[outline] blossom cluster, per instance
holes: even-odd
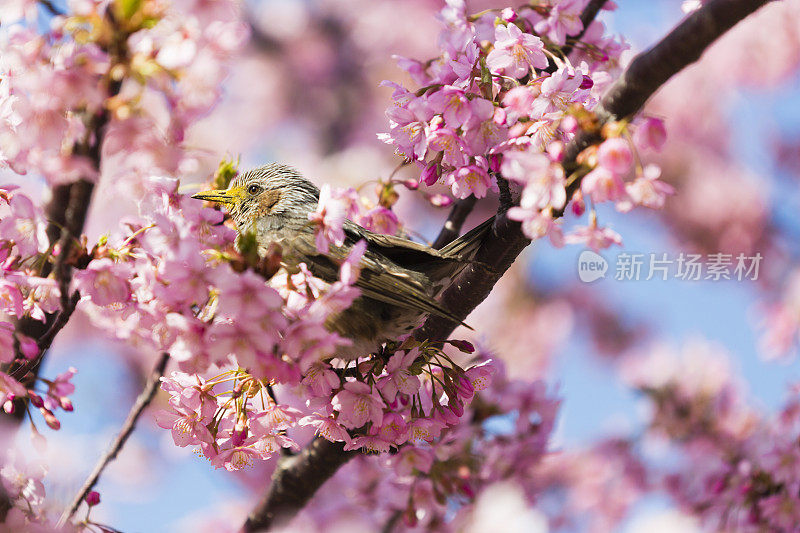
[[[326,318],[347,306],[354,293],[347,281],[352,269],[347,263],[342,270],[343,280],[325,290],[325,283],[310,276],[304,268],[297,274],[278,273],[273,281],[281,285],[280,293],[284,296],[284,315],[291,318],[282,331],[268,324],[279,336],[271,346],[272,352],[258,351],[255,355],[261,362],[262,373],[242,365],[238,350],[252,341],[246,338],[236,346],[223,344],[221,350],[234,358],[229,368],[206,380],[197,375],[175,372],[168,378],[162,378],[162,388],[170,393],[170,409],[158,415],[159,425],[172,431],[175,444],[182,447],[192,445],[215,466],[235,470],[251,464],[255,458],[268,459],[282,448],[299,449],[298,445],[289,434],[301,427],[310,427],[326,440],[345,442],[345,450],[384,452],[409,442],[434,441],[444,429],[457,423],[476,392],[488,387],[494,368],[489,361],[463,369],[440,350],[408,339],[391,355],[366,355],[350,364],[335,359],[337,345],[346,342],[323,328]],[[305,405],[298,408],[277,402],[273,386],[304,400]],[[216,366],[224,367],[224,361],[215,360]],[[470,346],[452,341],[465,350]]]
[[[763,417],[746,404],[742,388],[727,365],[727,355],[721,348],[703,341],[692,341],[677,355],[668,348],[658,347],[644,357],[631,358],[622,369],[630,383],[646,395],[652,407],[648,431],[653,438],[668,438],[680,443],[678,466],[662,474],[661,484],[682,508],[697,515],[706,525],[719,530],[754,531],[792,531],[800,520],[800,446],[800,406],[795,389],[791,390],[789,399],[775,417]]]
[[[626,211],[637,205],[660,209],[672,187],[659,181],[658,167],[635,164],[630,124],[615,123],[601,130],[606,140],[586,150],[579,158],[580,168],[567,177],[563,169],[564,147],[580,129],[596,128],[591,110],[619,70],[621,54],[628,46],[605,35],[602,23],[595,22],[585,29],[579,17],[585,1],[571,0],[504,10],[490,10],[468,17],[462,1],[451,0],[440,16],[445,28],[439,40],[443,54],[427,63],[400,57],[400,66],[422,87],[414,92],[396,83],[384,82],[393,89],[393,104],[387,111],[391,131],[379,136],[408,160],[417,162],[421,168],[420,182],[430,186],[438,182],[448,185],[456,198],[483,197],[491,190],[498,190],[498,179],[510,180],[522,188],[521,200],[508,216],[522,222],[523,232],[532,239],[548,236],[556,247],[568,242],[584,244],[596,250],[621,243],[621,237],[611,229],[598,227],[593,207],[589,225],[577,228],[565,237],[557,220],[571,201],[573,214],[582,215],[587,199],[595,203],[613,202],[618,210]],[[659,148],[666,137],[661,120],[649,117],[635,128],[637,146]],[[580,38],[570,59],[567,37]],[[580,179],[580,188],[572,187]]]
[[[38,277],[35,269],[45,245],[43,216],[29,197],[13,187],[7,186],[0,188],[0,291],[0,363],[6,365],[7,372],[0,372],[0,403],[6,413],[12,413],[16,408],[15,400],[26,398],[39,410],[48,426],[57,430],[61,425],[55,414],[56,410],[73,411],[73,406],[69,397],[75,389],[70,380],[76,371],[73,367],[53,379],[37,378],[28,386],[22,384],[31,382],[28,375],[41,350],[37,342],[16,329],[15,321],[26,319],[44,323],[46,315],[61,310],[60,291],[54,279]]]
[[[324,486],[315,497],[315,505],[307,507],[291,525],[296,530],[314,530],[353,514],[362,516],[368,528],[379,529],[389,522],[411,529],[460,529],[471,520],[476,502],[487,489],[498,483],[509,482],[519,487],[528,506],[537,501],[543,488],[536,475],[547,452],[549,439],[554,428],[560,401],[548,391],[544,382],[533,379],[517,379],[510,376],[501,361],[493,361],[493,377],[480,394],[464,405],[464,413],[456,422],[440,429],[436,438],[411,438],[394,454],[358,455]],[[479,368],[485,368],[490,355],[480,348],[474,358]],[[370,509],[370,513],[364,514],[363,509]]]
[[[69,0],[62,15],[57,13],[61,6],[49,5],[54,15],[45,17],[38,1],[17,0],[0,5],[4,30],[0,36],[0,165],[14,172],[40,176],[51,189],[80,180],[84,182],[106,181],[116,194],[139,185],[148,174],[187,171],[197,166],[192,154],[182,146],[187,128],[217,104],[226,61],[241,46],[249,32],[240,20],[238,2],[120,2]],[[67,254],[50,234],[58,235],[64,224],[43,213],[39,201],[12,186],[0,187],[0,319],[0,402],[7,413],[26,405],[28,411],[38,410],[49,427],[59,429],[57,410],[71,411],[74,367],[52,379],[37,373],[44,351],[69,317],[78,295],[84,298],[79,307],[115,308],[122,312],[138,280],[128,277],[135,267],[124,260],[132,245],[110,250],[104,237],[93,248],[78,238]],[[8,514],[8,520],[43,520],[33,505],[9,491],[21,515]],[[44,439],[33,424],[34,443],[40,448]],[[88,210],[89,204],[71,206],[72,211]],[[35,340],[27,335],[40,329]],[[158,316],[152,312],[141,318]],[[74,279],[68,274],[76,268]]]

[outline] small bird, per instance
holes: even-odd
[[[374,233],[349,220],[344,221],[345,240],[341,247],[331,243],[328,253],[320,253],[315,244],[314,226],[309,222],[309,214],[317,209],[319,189],[290,166],[273,163],[237,175],[226,190],[214,190],[194,194],[192,198],[223,204],[233,218],[240,236],[250,232],[254,233],[260,256],[265,256],[271,243],[277,243],[282,249],[282,262],[290,271],[303,262],[315,276],[329,283],[339,280],[339,268],[357,242],[366,240],[366,248],[358,265],[360,274],[355,284],[362,293],[348,309],[329,317],[326,328],[351,340],[353,344],[337,351],[337,357],[352,359],[375,352],[382,343],[394,340],[418,326],[425,315],[437,315],[461,324],[460,319],[436,301],[437,297],[470,262],[492,223],[493,217],[439,250],[401,237]]]

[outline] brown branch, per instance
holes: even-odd
[[[605,122],[631,116],[641,108],[649,97],[673,75],[696,60],[713,41],[769,0],[713,0],[683,21],[654,47],[636,58],[616,83],[612,85],[596,109],[600,122]],[[298,456],[282,464],[277,470],[267,494],[249,516],[243,530],[249,532],[269,529],[279,521],[286,522],[312,497],[314,492],[343,464],[353,456],[353,452],[344,452],[341,446],[317,438]],[[497,216],[491,235],[484,240],[475,257],[475,263],[466,268],[440,298],[441,303],[462,320],[486,298],[496,283],[531,241],[523,234],[519,223],[508,219],[503,212]],[[414,334],[417,339],[443,340],[450,336],[457,323],[438,317],[432,317]],[[583,149],[601,140],[598,134],[582,132],[567,146],[564,166],[568,172],[577,168],[576,158]],[[576,179],[568,192],[575,192],[581,184]]]
[[[17,348],[16,359],[24,363],[0,367],[3,371],[19,373],[21,366],[31,371],[22,372],[22,384],[27,387],[32,386],[37,374],[46,349],[50,347],[56,335],[66,324],[74,309],[74,304],[68,290],[72,279],[72,267],[65,264],[74,245],[83,231],[94,190],[94,183],[85,177],[73,183],[55,186],[45,211],[48,221],[46,232],[52,251],[58,243],[59,253],[52,267],[46,262],[39,273],[42,278],[54,272],[61,294],[61,310],[47,314],[43,322],[26,317],[19,320],[16,329],[21,334],[36,340],[38,345],[47,347],[32,361],[27,361]],[[101,149],[111,115],[105,107],[94,113],[85,115],[86,133],[82,139],[73,146],[73,154],[84,157],[90,161],[95,172],[99,173],[101,168]],[[127,55],[126,43],[128,35],[122,31],[118,31],[107,47],[112,60],[112,66],[121,63]],[[116,96],[121,88],[122,81],[107,76],[107,99]],[[25,398],[15,399],[15,408],[10,418],[20,423],[25,412]],[[0,510],[0,520],[4,516]]]
[[[431,246],[435,249],[440,249],[456,239],[460,234],[461,229],[466,219],[473,209],[477,199],[471,195],[464,199],[457,200],[454,204],[448,217],[441,231]]]
[[[339,442],[333,443],[318,436],[296,456],[282,459],[274,472],[269,490],[250,514],[242,528],[242,532],[252,532],[265,530],[288,521],[306,504],[324,482],[328,480],[338,469],[358,453],[353,451],[347,452],[343,450],[344,443]]]
[[[637,55],[620,77],[606,92],[594,110],[601,124],[630,117],[640,110],[651,96],[674,75],[698,60],[704,51],[718,38],[736,24],[771,0],[713,0],[688,16],[664,38],[650,49]],[[600,129],[593,131],[582,131],[566,146],[563,166],[568,176],[578,168],[576,161],[578,154],[591,145],[601,142]],[[580,187],[582,179],[578,178],[572,181],[567,188],[567,199],[571,197]],[[563,209],[554,215],[563,216]]]
[[[115,459],[134,429],[141,414],[152,401],[158,389],[160,379],[164,374],[170,356],[166,352],[161,354],[144,387],[131,409],[117,436],[111,444],[106,453],[101,456],[99,460],[68,508],[64,511],[59,520],[59,527],[64,525],[75,513],[86,496],[94,487],[103,471],[110,462]]]

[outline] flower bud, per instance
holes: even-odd
[[[86,503],[91,507],[100,504],[100,494],[96,491],[90,491],[85,498]]]
[[[501,12],[501,18],[508,22],[513,22],[518,19],[518,15],[511,7],[505,7]]]
[[[438,207],[447,207],[453,203],[453,198],[446,195],[440,194],[433,194],[428,196],[428,200],[433,206]]]
[[[45,421],[50,428],[54,430],[60,430],[60,422],[54,415],[51,411],[47,409],[42,407],[40,411]]]
[[[42,399],[38,394],[34,392],[29,390],[28,395],[30,399],[31,404],[38,408],[42,408],[44,404],[43,400]]]
[[[75,409],[71,401],[68,397],[62,397],[60,398],[59,399],[59,403],[61,407],[64,411],[71,412]]]
[[[439,179],[439,175],[438,166],[435,164],[428,164],[423,170],[421,174],[419,182],[421,183],[425,183],[425,185],[430,186],[436,183]]]

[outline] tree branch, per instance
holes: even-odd
[[[470,196],[464,199],[457,200],[454,204],[448,217],[441,231],[432,245],[433,249],[440,249],[454,240],[459,236],[464,223],[466,219],[473,209],[477,200],[474,196]]]
[[[343,451],[344,443],[338,442],[334,443],[317,436],[305,447],[301,453],[293,457],[283,458],[274,472],[269,490],[250,514],[242,528],[243,532],[262,531],[288,521],[306,504],[324,482],[328,480],[340,467],[358,453],[353,451]]]
[[[59,520],[58,527],[63,526],[75,513],[86,496],[94,487],[103,471],[110,462],[115,459],[129,437],[132,433],[141,414],[152,401],[158,389],[160,379],[164,374],[169,358],[169,354],[165,352],[160,356],[143,389],[131,409],[119,433],[110,446],[106,453],[101,456],[99,460],[68,508],[64,511]]]
[[[56,16],[62,16],[66,14],[63,12],[54,5],[51,0],[39,0],[39,4],[45,8],[51,15]]]
[[[630,117],[640,110],[651,96],[674,75],[698,60],[704,51],[718,38],[740,21],[771,0],[713,0],[688,16],[655,46],[637,55],[620,77],[612,84],[594,110],[601,124]],[[602,140],[599,128],[595,131],[580,131],[565,149],[564,167],[567,176],[578,168],[576,160],[581,151]],[[582,178],[577,178],[567,188],[568,200],[580,187]],[[554,215],[563,216],[563,209]]]
[[[703,52],[715,39],[769,0],[712,0],[683,21],[654,47],[636,57],[617,82],[612,85],[595,110],[601,123],[631,116],[639,110],[650,96],[673,75],[698,59]],[[353,452],[344,452],[341,446],[316,438],[300,455],[286,462],[276,471],[269,491],[249,516],[243,530],[247,532],[266,530],[277,524],[276,519],[286,522],[312,497],[314,492],[343,464],[353,456]],[[476,254],[475,263],[466,268],[440,298],[440,302],[462,320],[486,298],[496,283],[531,241],[523,234],[519,223],[509,219],[504,213],[497,216],[491,234],[487,236]],[[431,317],[414,333],[417,339],[445,340],[458,324],[441,317]],[[580,132],[567,146],[564,163],[567,173],[577,168],[576,157],[586,147],[602,140],[597,133]],[[569,197],[580,187],[580,180],[575,180],[568,190]],[[600,3],[591,2],[589,7]]]
[[[32,386],[45,351],[52,343],[57,333],[65,326],[74,309],[69,290],[73,269],[65,264],[73,246],[83,232],[94,189],[94,183],[88,179],[82,178],[76,182],[55,186],[45,211],[48,221],[46,231],[51,250],[58,242],[59,253],[52,268],[46,261],[38,274],[43,278],[54,272],[61,292],[61,310],[47,315],[44,322],[25,317],[18,322],[16,329],[19,333],[36,340],[40,347],[47,346],[30,362],[17,350],[16,359],[25,362],[21,365],[2,366],[0,370],[16,373],[22,365],[34,371],[23,373],[21,384],[27,387]],[[103,108],[95,113],[84,117],[86,132],[83,138],[73,146],[73,154],[87,158],[94,169],[99,174],[101,167],[101,149],[110,117],[109,109]],[[120,30],[110,44],[108,49],[113,65],[121,63],[127,54],[126,45],[127,35]],[[122,80],[111,79],[110,75],[107,79],[107,99],[116,96],[121,88]],[[15,400],[15,409],[10,417],[20,423],[25,412],[25,397]],[[0,520],[4,516],[0,510]]]

